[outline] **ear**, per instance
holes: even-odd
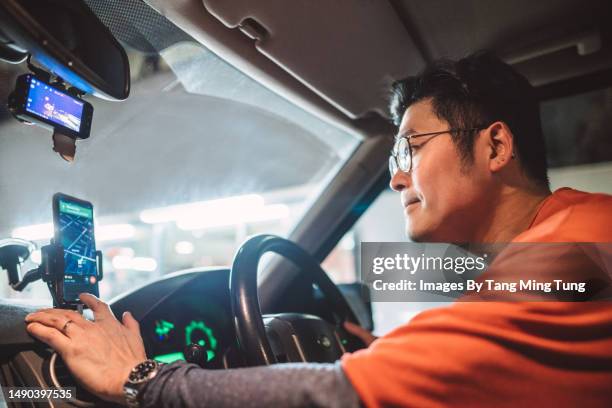
[[[515,157],[513,139],[513,135],[509,127],[504,122],[496,121],[489,126],[484,132],[490,152],[489,161],[489,169],[493,172],[497,172],[506,167]]]

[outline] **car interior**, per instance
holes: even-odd
[[[341,327],[348,320],[381,335],[435,304],[370,302],[360,279],[360,242],[406,241],[399,199],[389,188],[388,156],[395,131],[386,107],[390,85],[396,80],[415,74],[437,58],[459,58],[477,50],[490,49],[528,78],[537,91],[547,146],[551,189],[567,186],[586,191],[612,193],[612,126],[608,120],[612,112],[612,4],[605,0],[486,1],[482,0],[413,2],[408,0],[313,2],[309,1],[183,0],[0,0],[0,366],[1,386],[77,387],[77,399],[65,404],[80,406],[103,404],[78,384],[56,353],[26,333],[24,316],[54,303],[47,284],[38,280],[16,290],[5,258],[19,246],[18,266],[12,269],[19,279],[45,262],[45,247],[53,236],[51,196],[60,192],[92,202],[96,218],[96,244],[101,253],[100,297],[109,303],[116,317],[129,310],[139,321],[147,355],[163,363],[186,359],[211,370],[289,362],[332,362],[364,345]],[[24,124],[7,105],[20,75],[49,71],[81,92],[77,95],[94,108],[90,134],[78,136],[71,164],[54,152],[50,129]],[[204,356],[190,356],[186,346],[201,345]]]

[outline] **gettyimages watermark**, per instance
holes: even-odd
[[[612,301],[612,243],[517,243],[495,244],[468,244],[364,242],[361,246],[361,258],[360,279],[369,289],[371,301],[431,302],[463,301]]]

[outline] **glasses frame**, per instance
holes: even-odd
[[[452,128],[447,130],[441,131],[412,134],[408,134],[396,136],[394,144],[389,157],[389,170],[392,178],[399,170],[405,173],[411,173],[413,161],[413,148],[411,142],[412,139],[429,136],[436,136],[444,134],[449,134],[463,132],[473,132],[482,130],[487,128],[489,126],[477,126],[479,127],[467,128]],[[403,138],[408,142],[409,167],[405,169],[400,166],[400,162],[398,145]],[[422,144],[428,143],[426,142]]]

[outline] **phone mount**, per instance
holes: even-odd
[[[76,139],[81,138],[76,135],[62,130],[62,128],[55,126],[53,129],[52,142],[53,140],[53,150],[59,154],[66,162],[73,162],[76,154]],[[52,86],[76,98],[80,98],[86,93],[73,86],[69,86],[61,77],[52,74],[34,65],[31,60],[31,54],[27,58],[27,67],[35,77]],[[23,123],[31,125],[35,124],[15,114],[14,109],[10,108],[15,106],[15,91],[9,95],[9,110],[16,119]]]
[[[53,150],[59,154],[66,162],[73,162],[76,154],[76,138],[63,132],[57,126],[53,131],[52,139],[53,143]],[[27,59],[27,66],[34,74],[44,79],[51,85],[63,90],[69,94],[76,97],[82,97],[85,93],[75,87],[68,87],[61,77],[57,76],[52,80],[52,75],[49,73],[33,65],[31,61],[31,55]]]
[[[64,275],[64,253],[62,245],[57,244],[52,239],[50,244],[41,247],[41,264],[36,268],[32,269],[25,274],[21,280],[19,277],[19,270],[22,263],[29,257],[31,250],[35,247],[31,242],[23,240],[12,239],[0,242],[0,266],[8,271],[9,279],[9,285],[15,290],[21,292],[31,283],[40,280],[46,282],[53,300],[53,306],[57,308],[69,308],[78,309],[78,305],[68,305],[60,302],[59,292],[62,288]],[[96,251],[97,271],[98,272],[97,279],[99,282],[103,277],[103,272],[102,251]]]
[[[0,269],[6,269],[10,286],[16,285],[19,281],[20,269],[21,264],[27,260],[36,247],[32,242],[18,238],[0,239]]]

